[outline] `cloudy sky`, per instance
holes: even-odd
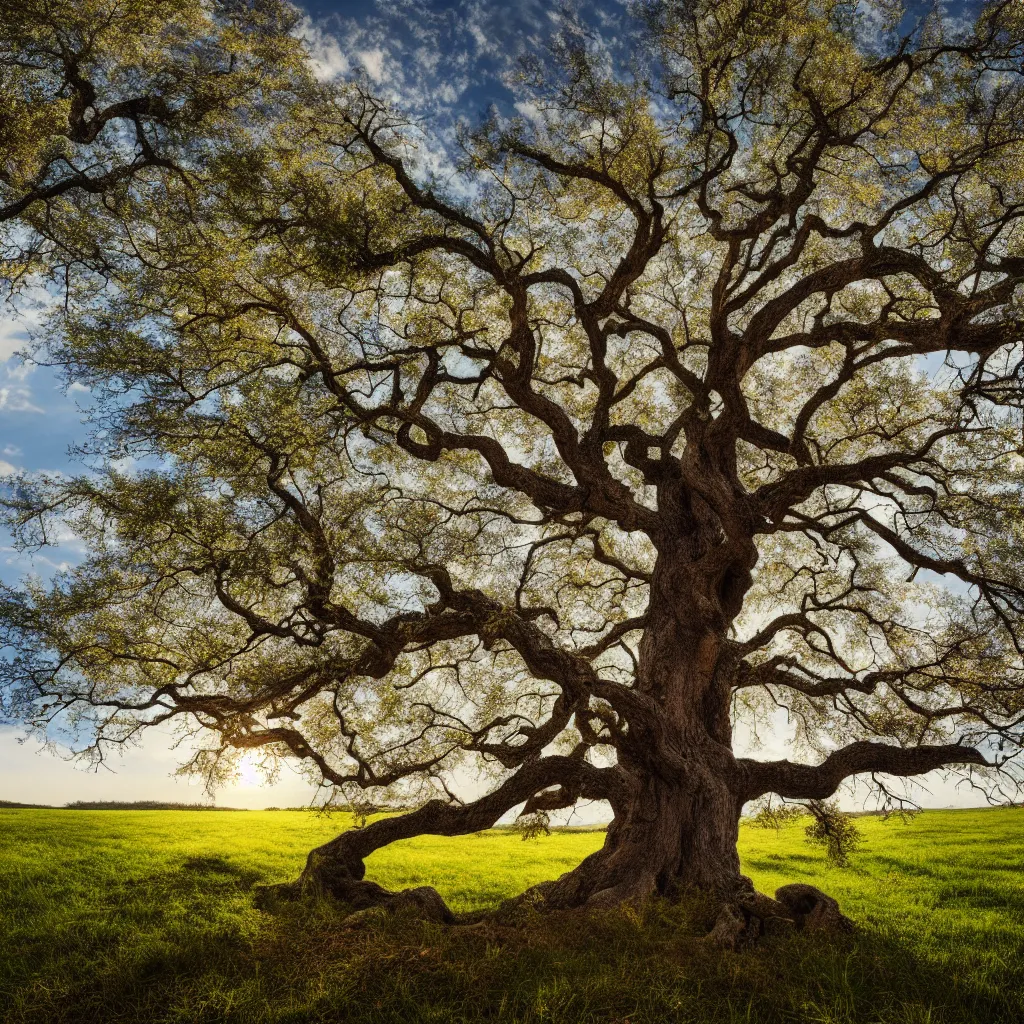
[[[559,0],[310,0],[302,30],[322,77],[362,73],[445,136],[458,118],[478,118],[493,103],[507,113],[514,113],[515,97],[502,83],[502,74],[520,52],[542,53],[563,15]],[[171,748],[170,734],[151,732],[145,742],[99,772],[87,771],[28,740],[13,726],[0,726],[0,799],[59,804],[78,799],[155,799],[197,801],[205,798],[200,786],[172,775],[184,756]],[[19,319],[0,312],[0,472],[72,469],[69,448],[84,437],[82,417],[90,402],[89,392],[77,385],[65,391],[49,369],[27,364],[16,356],[32,325],[32,309],[27,308]],[[231,806],[259,807],[307,804],[315,793],[300,777],[286,769],[277,785],[267,787],[254,770],[243,764],[241,780],[217,793],[217,802]],[[630,55],[631,26],[624,0],[581,3],[581,23],[620,60]],[[29,558],[12,550],[7,539],[0,535],[0,578],[11,583],[30,571],[45,576],[77,555],[73,544]],[[930,778],[917,799],[930,807],[979,803],[978,795]],[[786,732],[783,722],[765,755],[783,756]],[[960,15],[969,5],[958,2],[947,6]]]

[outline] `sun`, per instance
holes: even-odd
[[[246,753],[240,757],[237,764],[238,772],[238,779],[236,785],[247,788],[258,788],[263,786],[265,781],[258,757],[251,753]]]

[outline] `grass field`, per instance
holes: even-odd
[[[253,885],[295,877],[309,848],[340,830],[345,821],[302,812],[79,811],[0,809],[0,1020],[7,1022],[303,1022],[321,1021],[664,1022],[817,1022],[821,1024],[997,1024],[1024,1021],[1024,810],[932,811],[909,822],[861,819],[866,840],[847,869],[829,869],[795,824],[778,833],[743,827],[740,847],[746,872],[768,893],[784,882],[809,881],[836,896],[859,927],[856,935],[822,944],[800,935],[766,940],[758,949],[735,955],[711,949],[698,938],[708,924],[708,907],[652,905],[637,911],[524,920],[516,926],[441,927],[393,917],[356,930],[343,928],[338,907],[287,906],[268,914],[253,907]],[[392,888],[433,883],[457,911],[487,907],[573,865],[603,841],[598,832],[559,832],[527,843],[506,831],[455,839],[420,838],[381,851],[368,862],[368,876]]]

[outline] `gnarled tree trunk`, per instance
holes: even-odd
[[[637,702],[619,739],[617,767],[599,770],[578,761],[578,768],[615,777],[605,795],[615,812],[603,847],[561,877],[534,887],[528,898],[546,908],[605,907],[654,895],[670,896],[689,889],[713,893],[725,906],[744,901],[748,912],[753,889],[741,875],[737,846],[739,816],[746,797],[745,777],[731,751],[730,688],[725,628],[749,580],[748,567],[711,573],[706,560],[658,560],[648,624],[641,646],[636,685]],[[350,831],[311,853],[300,885],[332,893],[358,907],[395,898],[363,879],[365,855],[396,839],[425,832],[454,835],[489,827],[511,806],[517,793],[528,799],[540,788],[526,778],[522,789],[494,795],[460,809],[433,803],[409,815],[379,821],[363,829]],[[785,910],[764,896],[762,908],[785,916]],[[531,766],[525,765],[513,779],[523,781]],[[573,791],[578,795],[589,787],[585,777]],[[544,758],[536,764],[547,765],[558,759]],[[548,781],[538,770],[537,782]],[[574,787],[560,778],[563,789]]]
[[[741,775],[731,749],[730,690],[724,628],[738,607],[750,578],[747,565],[727,577],[738,593],[724,593],[721,581],[704,559],[660,558],[655,569],[647,627],[640,646],[636,691],[647,699],[631,718],[619,750],[619,766],[631,782],[615,811],[604,847],[550,887],[545,896],[554,905],[605,904],[652,893],[671,894],[682,889],[700,889],[728,895],[741,881],[737,845],[739,816],[745,799]]]
[[[608,829],[604,846],[558,880],[543,886],[543,898],[551,907],[604,906],[656,894],[673,895],[683,889],[703,889],[727,895],[740,882],[739,860],[736,847],[740,804],[723,782],[704,777],[705,786],[671,782],[651,775],[638,783],[634,798],[616,816]]]

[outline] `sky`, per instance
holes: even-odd
[[[399,97],[403,105],[445,133],[459,117],[477,119],[493,104],[512,114],[516,99],[501,82],[501,73],[520,52],[540,52],[554,31],[561,3],[547,0],[309,0],[301,30],[323,77],[363,73],[382,91]],[[207,801],[200,783],[173,775],[184,758],[168,733],[151,730],[140,747],[132,748],[96,773],[29,739],[17,727],[0,725],[0,800],[61,804],[75,800],[142,800]],[[25,362],[16,355],[33,325],[33,308],[27,307],[18,318],[0,308],[0,475],[16,471],[74,471],[69,449],[86,437],[82,419],[90,405],[90,392],[76,384],[65,390],[51,370]],[[239,781],[217,791],[217,803],[236,807],[295,806],[311,802],[317,791],[287,767],[275,785],[266,785],[252,766],[243,761]],[[16,552],[0,534],[0,580],[13,583],[28,572],[47,576],[78,555],[73,542],[31,557]],[[624,0],[580,3],[581,19],[621,55],[629,53],[630,28]],[[977,794],[930,776],[914,795],[925,806],[963,806],[982,802]],[[785,757],[787,728],[781,719],[758,757]],[[969,4],[950,4],[951,12],[962,13]]]

